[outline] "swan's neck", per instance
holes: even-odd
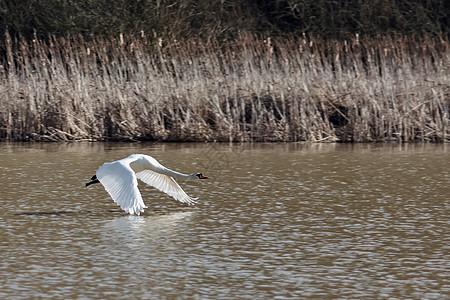
[[[185,180],[193,179],[193,178],[192,174],[186,174],[174,171],[166,168],[160,172],[163,173],[166,175],[176,178],[176,179]]]
[[[148,169],[154,171],[158,173],[164,174],[180,180],[196,179],[195,174],[186,174],[174,171],[167,168],[163,166],[153,158],[148,156],[143,156],[130,162],[130,166],[133,171],[137,173]]]

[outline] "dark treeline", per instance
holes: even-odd
[[[296,35],[305,33],[316,38],[347,39],[351,38],[357,33],[361,36],[373,36],[394,32],[404,35],[425,35],[441,37],[448,34],[450,26],[450,0],[399,0],[395,1],[377,0],[344,1],[326,0],[142,0],[25,0],[21,1],[9,0],[0,0],[0,32],[7,30],[14,36],[21,35],[27,39],[32,39],[34,35],[44,39],[50,34],[57,37],[65,37],[69,35],[82,35],[85,39],[93,36],[116,37],[120,34],[136,36],[144,32],[149,36],[153,34],[159,37],[177,39],[196,37],[234,38],[244,31],[253,34],[262,34],[274,36]]]
[[[371,141],[450,142],[450,22],[449,18],[450,0],[400,0],[394,1],[372,0],[346,1],[316,0],[158,0],[0,0],[0,141],[120,140],[277,142],[320,141],[366,142]]]

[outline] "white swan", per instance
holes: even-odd
[[[144,203],[140,192],[138,188],[138,183],[137,178],[148,184],[173,197],[174,199],[187,204],[195,204],[198,198],[193,198],[187,195],[174,178],[187,180],[188,179],[207,179],[208,177],[202,175],[201,173],[187,174],[180,173],[169,169],[163,166],[154,158],[150,156],[141,154],[133,154],[126,158],[114,162],[106,163],[98,168],[96,174],[92,177],[90,182],[86,183],[86,187],[92,184],[101,183],[112,198],[125,212],[138,215],[147,207]]]

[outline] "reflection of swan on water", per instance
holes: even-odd
[[[92,178],[90,182],[86,183],[86,187],[92,184],[101,183],[112,198],[125,212],[138,215],[146,208],[139,190],[137,178],[148,184],[171,196],[178,201],[189,204],[195,204],[197,199],[189,196],[184,191],[177,183],[174,178],[186,180],[199,179],[205,179],[209,178],[200,173],[186,174],[180,173],[169,169],[161,165],[157,160],[150,156],[141,154],[133,154],[126,158],[110,163],[106,163],[100,167]]]
[[[126,242],[130,240],[146,238],[152,238],[161,235],[166,235],[177,226],[187,221],[186,219],[190,217],[195,212],[178,212],[165,215],[143,217],[131,216],[126,216],[114,219],[104,225],[106,230],[104,232],[109,231],[108,236]]]
[[[106,261],[108,270],[120,275],[120,283],[125,285],[129,283],[131,287],[142,282],[141,278],[147,278],[149,270],[153,272],[160,270],[171,270],[174,263],[173,259],[178,253],[183,251],[185,242],[193,238],[196,242],[196,235],[192,234],[188,229],[192,227],[195,212],[188,211],[186,212],[178,212],[165,215],[149,215],[144,217],[138,216],[124,216],[116,218],[105,223],[99,228],[99,247],[95,254],[96,260]],[[123,274],[134,274],[134,276],[123,276]],[[117,266],[112,268],[109,266]]]

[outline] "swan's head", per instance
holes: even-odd
[[[208,177],[203,175],[202,173],[195,173],[197,174],[193,174],[199,179],[208,179]]]

